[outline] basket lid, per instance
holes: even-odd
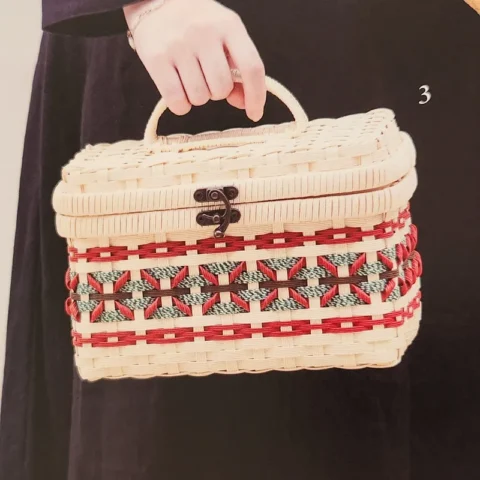
[[[71,217],[97,216],[145,212],[152,212],[199,207],[195,195],[199,188],[215,186],[234,186],[238,191],[236,204],[316,197],[314,196],[347,194],[386,187],[401,179],[415,166],[415,149],[410,137],[398,128],[393,111],[382,108],[334,119],[320,119],[309,121],[303,109],[295,98],[287,89],[271,78],[267,78],[267,89],[285,103],[293,114],[294,121],[277,125],[260,126],[249,129],[236,129],[192,135],[180,134],[158,137],[156,133],[158,120],[166,109],[164,101],[160,100],[147,124],[144,139],[139,141],[128,140],[112,144],[89,145],[76,155],[62,170],[62,178],[53,195],[53,207],[58,214]],[[235,72],[234,80],[240,80]]]

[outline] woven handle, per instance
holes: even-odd
[[[196,135],[197,141],[189,141],[188,136],[176,138],[174,143],[165,136],[157,136],[158,121],[168,107],[162,98],[156,106],[147,124],[144,136],[144,143],[154,146],[155,150],[166,151],[179,151],[198,150],[216,148],[230,146],[238,146],[253,143],[264,143],[268,137],[267,135],[245,135],[234,137],[222,137],[218,134],[215,135],[209,134],[207,138],[201,139],[201,135]],[[267,76],[266,81],[267,91],[271,93],[283,102],[288,108],[292,114],[295,122],[293,130],[289,130],[289,134],[293,137],[297,136],[305,130],[309,121],[306,113],[298,101],[291,92],[277,81]],[[241,83],[241,78],[237,70],[232,70],[232,75],[234,82]]]

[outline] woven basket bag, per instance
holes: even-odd
[[[156,136],[158,121],[167,108],[161,99],[149,120],[143,140],[88,146],[64,167],[53,197],[58,234],[67,239],[69,260],[66,283],[69,293],[65,307],[71,319],[76,364],[82,379],[194,375],[306,369],[384,367],[396,365],[418,332],[421,313],[420,290],[421,260],[416,250],[417,231],[411,220],[408,204],[416,188],[415,151],[411,138],[397,127],[393,112],[385,108],[335,119],[310,120],[292,94],[275,80],[267,78],[267,89],[285,103],[292,113],[295,121],[279,125],[188,135]]]

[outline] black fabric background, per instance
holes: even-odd
[[[248,0],[225,2],[241,14],[264,58],[268,73],[290,87],[312,117],[334,117],[378,107],[394,108],[400,126],[415,138],[420,186],[412,203],[424,264],[424,315],[420,335],[399,367],[384,370],[271,373],[266,375],[81,383],[72,366],[69,319],[64,314],[65,243],[56,235],[50,197],[64,163],[85,144],[139,137],[159,95],[135,54],[129,49],[124,35],[86,39],[79,36],[113,33],[126,28],[118,11],[124,1],[62,2],[44,0],[44,27],[76,36],[44,34],[34,81],[25,145],[13,271],[0,437],[0,478],[7,480],[265,480],[304,480],[315,478],[330,480],[474,480],[480,476],[480,366],[477,270],[480,266],[478,215],[480,64],[478,60],[480,17],[460,0],[340,0],[336,1]],[[161,132],[197,131],[248,125],[242,113],[216,102],[179,119],[170,114],[161,120]],[[280,122],[289,118],[283,106],[269,99],[264,122]],[[421,85],[429,84],[433,99],[421,106]]]
[[[111,35],[120,33],[126,30],[126,25],[125,18],[123,14],[122,7],[128,4],[135,3],[140,0],[42,0],[42,25],[45,30],[56,33],[92,37]]]

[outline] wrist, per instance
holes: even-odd
[[[168,0],[144,0],[136,3],[129,4],[123,7],[124,14],[129,30],[130,35],[133,37],[135,31],[144,18],[148,16],[155,11],[162,7]]]

